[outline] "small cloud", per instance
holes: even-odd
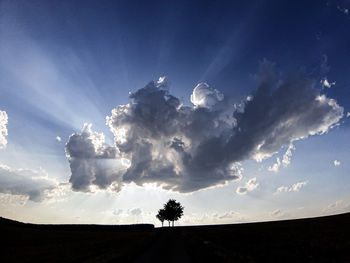
[[[269,214],[273,215],[271,216],[276,216],[281,214],[281,210],[279,209],[275,210]]]
[[[195,225],[201,224],[201,225],[205,224],[222,223],[243,222],[247,222],[251,221],[247,216],[236,211],[226,211],[228,212],[218,213],[219,212],[213,213],[204,213],[196,214],[198,213],[185,214],[182,220],[181,219],[181,223]]]
[[[302,187],[307,185],[308,183],[308,181],[303,181],[305,182],[299,182],[295,184],[294,183],[289,191],[291,191],[298,192]]]
[[[162,90],[169,90],[170,83],[167,77],[166,76],[163,76],[159,77],[157,82],[155,83],[156,87]]]
[[[139,208],[134,208],[136,209],[132,209],[130,212],[131,215],[137,216],[141,214],[142,212],[143,211]]]
[[[280,186],[279,188],[278,186],[276,193],[287,192],[289,191],[289,187],[285,186]]]
[[[277,209],[270,213],[270,216],[274,218],[279,219],[285,218],[289,216],[289,214],[279,209]]]
[[[121,215],[123,212],[123,210],[121,209],[114,209],[113,211],[113,215]]]
[[[233,218],[233,217],[236,213],[232,211],[227,213],[226,213],[222,215],[218,215],[218,218],[221,219],[226,219]]]
[[[245,187],[238,187],[236,191],[237,194],[243,195],[247,193],[247,188]]]
[[[279,168],[281,164],[280,160],[278,157],[276,160],[276,163],[271,166],[268,167],[268,170],[272,172],[278,172]]]
[[[334,166],[338,166],[342,163],[340,161],[336,160],[334,160]]]
[[[283,156],[282,162],[284,167],[287,167],[290,163],[291,162],[292,150],[295,150],[295,148],[293,144],[290,144],[287,150]]]
[[[258,187],[259,183],[256,183],[256,178],[252,178],[245,184],[246,185],[242,187],[238,187],[236,191],[236,193],[242,195],[246,194],[246,193],[254,190]]]
[[[191,102],[197,107],[211,108],[224,99],[224,95],[219,91],[216,89],[210,87],[207,83],[203,82],[198,84],[197,85],[194,89],[193,92],[190,97]]]
[[[163,76],[159,77],[159,78],[157,82],[157,84],[161,84],[165,82],[166,80],[166,76]]]
[[[333,86],[337,83],[335,81],[333,82],[329,82],[327,78],[323,78],[325,79],[321,80],[321,83],[323,87],[331,88],[331,86]]]
[[[276,163],[271,166],[268,167],[268,170],[274,172],[278,172],[280,165],[283,164],[283,167],[287,167],[290,164],[292,155],[292,150],[295,150],[295,148],[293,144],[290,144],[288,148],[284,154],[282,158],[282,163],[278,157],[276,159]]]
[[[349,113],[348,111],[346,116],[349,117],[350,117],[350,111]]]
[[[288,187],[289,186],[282,186],[278,187],[275,193],[276,194],[284,192],[299,192],[300,189],[308,184],[308,181],[304,181],[302,182],[298,182]]]
[[[346,15],[350,14],[349,13],[349,9],[344,7],[338,6],[337,5],[337,9]]]
[[[60,140],[62,140],[60,136],[56,136],[56,140],[60,142],[62,141]]]
[[[8,134],[7,128],[8,118],[6,111],[1,111],[0,109],[0,149],[2,149],[6,148],[7,142],[6,137]]]
[[[338,213],[349,212],[350,210],[350,203],[343,200],[338,200],[335,202],[330,204],[325,208],[321,211],[325,214],[331,214]]]

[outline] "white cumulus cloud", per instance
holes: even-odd
[[[117,215],[117,216],[122,214],[123,213],[123,209],[114,209],[112,213],[114,214],[112,215]]]
[[[60,142],[62,141],[62,138],[60,136],[56,136],[56,140]]]

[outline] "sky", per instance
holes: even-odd
[[[0,5],[0,216],[31,223],[77,223],[114,224],[152,223],[159,227],[155,214],[169,198],[176,199],[185,207],[184,215],[176,224],[184,225],[239,223],[319,216],[350,211],[350,63],[350,1],[235,1],[13,1],[1,0]]]

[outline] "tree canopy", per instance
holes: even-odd
[[[164,208],[159,210],[157,216],[156,214],[157,219],[159,219],[162,223],[162,227],[163,225],[163,223],[166,219],[169,223],[169,227],[170,226],[170,222],[172,222],[172,226],[174,226],[174,221],[176,221],[182,217],[184,208],[180,203],[173,199],[170,199],[165,205],[164,203]]]
[[[158,212],[157,216],[156,214],[157,219],[161,221],[162,225],[163,228],[163,224],[166,219],[164,218],[166,217],[165,214],[165,210],[163,209],[159,209]]]

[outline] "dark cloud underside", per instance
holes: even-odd
[[[316,134],[323,134],[339,122],[343,115],[343,109],[333,100],[320,93],[314,81],[308,78],[301,72],[279,77],[275,73],[273,65],[266,61],[261,64],[257,77],[259,85],[256,91],[245,101],[236,105],[217,90],[210,87],[205,83],[197,84],[191,96],[192,106],[183,106],[178,99],[170,94],[164,81],[152,82],[131,95],[133,102],[126,105],[121,105],[112,110],[112,115],[107,117],[107,124],[114,135],[115,146],[111,147],[105,144],[103,135],[92,131],[90,126],[86,125],[81,133],[74,133],[66,144],[66,151],[69,158],[72,174],[70,180],[74,190],[88,191],[91,184],[103,188],[111,187],[119,191],[123,184],[133,182],[139,185],[146,183],[156,183],[166,189],[182,192],[190,192],[224,183],[239,178],[240,172],[236,163],[251,159],[259,161],[269,157],[294,141]]]

